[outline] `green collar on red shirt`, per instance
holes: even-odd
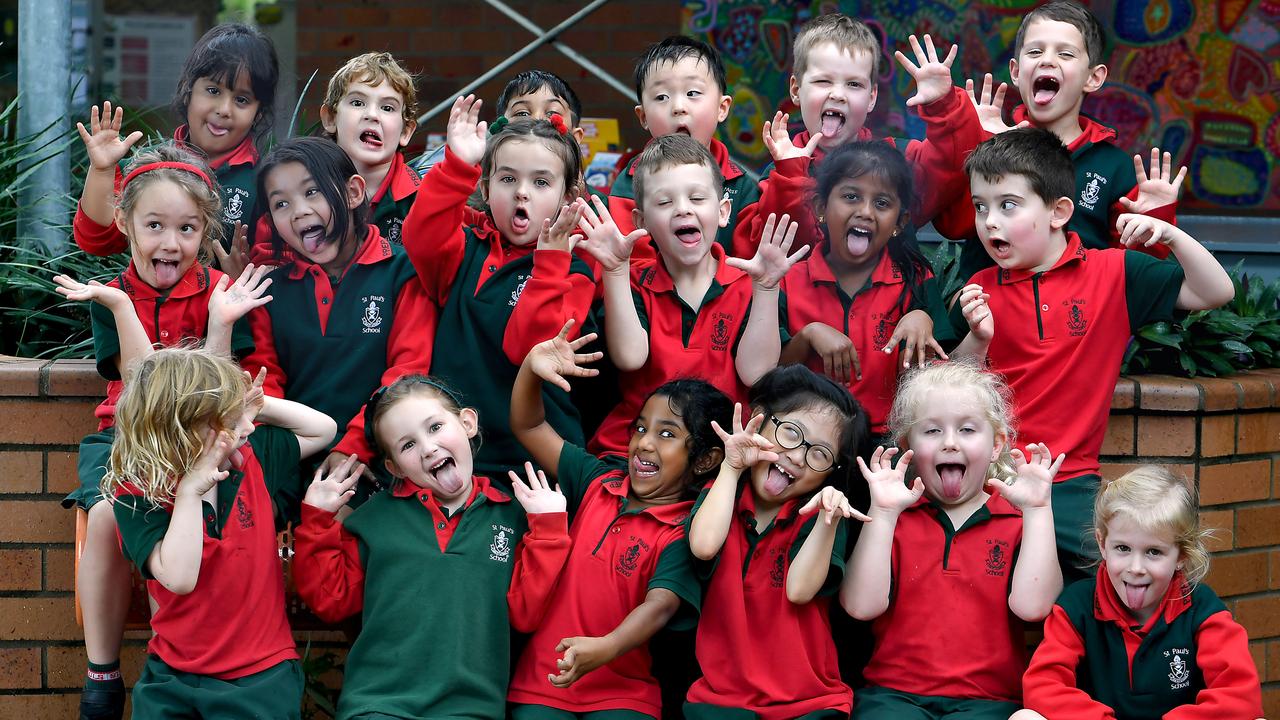
[[[1115,130],[1091,119],[1080,113],[1079,118],[1081,134],[1067,146],[1067,150],[1073,154],[1087,144],[1093,144],[1106,141],[1113,141],[1118,137]],[[1025,121],[1030,121],[1030,117],[1025,105],[1018,105],[1013,109],[1012,116],[1015,125]]]
[[[399,201],[416,192],[422,180],[416,172],[405,163],[402,153],[396,152],[390,167],[380,186],[370,200],[372,206],[380,202],[389,190],[393,201]]]
[[[119,287],[135,300],[149,300],[159,298],[180,298],[191,297],[204,293],[212,282],[209,269],[198,262],[193,263],[173,287],[165,291],[158,290],[141,279],[137,274],[134,264],[131,260],[125,271],[118,277]]]
[[[1099,621],[1111,621],[1123,627],[1136,627],[1135,619],[1128,608],[1118,596],[1103,566],[1099,567],[1095,582],[1094,615]],[[1181,614],[1191,608],[1192,589],[1179,571],[1171,581],[1165,595],[1157,609],[1142,627],[1140,631],[1145,633],[1151,630],[1161,617],[1169,625]]]
[[[887,248],[882,250],[880,258],[868,279],[860,291],[865,290],[876,284],[902,284],[903,280],[901,273],[890,257]],[[825,255],[827,249],[825,241],[820,243],[812,250],[808,259],[809,277],[815,284],[820,283],[838,284],[838,280],[831,269]]]
[[[726,183],[745,174],[739,165],[732,160],[725,145],[716,139],[712,138],[707,148],[719,167]],[[628,175],[634,176],[636,165],[634,158],[628,164],[627,171]]]
[[[716,261],[716,272],[710,287],[703,299],[703,305],[723,292],[724,287],[745,276],[743,272],[728,265],[725,261],[725,250],[719,243],[711,242],[710,252]],[[659,257],[641,273],[638,283],[656,293],[675,292],[674,281],[659,253]]]
[[[233,166],[245,164],[254,165],[258,162],[259,155],[251,134],[247,134],[240,144],[229,154],[217,162],[210,163],[210,169],[217,170],[224,166]],[[174,140],[184,145],[188,144],[189,127],[185,124],[176,129],[173,136]],[[203,157],[206,153],[201,150],[199,154]]]
[[[738,502],[738,515],[743,522],[755,527],[756,501],[753,489],[749,479],[741,482],[740,496]],[[764,530],[756,529],[757,533],[762,534],[772,527],[784,527],[795,521],[799,517],[798,512],[802,505],[802,501],[808,501],[808,497],[791,499],[782,505],[770,526]]]
[[[687,501],[682,501],[666,505],[651,505],[635,510],[628,510],[628,506],[632,503],[629,494],[630,479],[625,471],[617,470],[610,473],[598,480],[606,491],[617,498],[619,502],[619,514],[647,514],[660,522],[675,527],[683,526],[690,514],[691,503]]]
[[[1066,231],[1066,246],[1061,255],[1052,267],[1045,271],[1036,271],[1032,269],[998,269],[998,283],[1002,285],[1017,283],[1042,274],[1054,271],[1070,263],[1077,262],[1085,262],[1087,258],[1086,252],[1078,234],[1072,231]]]
[[[365,239],[357,253],[352,264],[376,264],[392,257],[391,243],[382,237],[376,224],[369,223]],[[300,278],[316,266],[294,252],[294,259],[288,277],[295,280]]]

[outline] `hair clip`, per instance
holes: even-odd
[[[509,124],[510,120],[504,115],[497,118],[491,123],[489,124],[488,133],[491,136],[498,134]]]
[[[557,113],[551,113],[547,118],[559,134],[567,136],[569,134],[569,130],[565,121],[561,115]]]

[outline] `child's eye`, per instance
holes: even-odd
[[[181,226],[181,231],[184,233],[189,233],[194,231],[197,229],[194,225],[188,223]]]
[[[674,433],[670,430],[664,430],[660,432],[660,437],[668,439],[675,437]]]
[[[548,187],[551,185],[550,181],[545,178],[537,178],[535,181],[535,185],[538,187]]]
[[[392,113],[396,112],[397,110],[394,106],[388,105],[384,105],[380,108],[383,112]]]
[[[1148,555],[1152,557],[1159,557],[1164,554],[1162,550],[1158,548],[1150,548],[1147,552]]]
[[[859,81],[851,81],[847,84],[853,88],[861,88],[863,84]]]
[[[307,197],[311,197],[319,193],[319,189],[315,187],[311,187],[306,190],[304,194]]]
[[[1028,49],[1026,52],[1027,55],[1032,56],[1037,56],[1042,52],[1037,48],[1035,49]]]
[[[1000,203],[1000,210],[1005,211],[1010,211],[1017,207],[1015,202],[1011,200],[1005,200]]]
[[[702,91],[696,90],[691,90],[686,93],[687,97],[697,97],[703,94]]]
[[[531,113],[527,110],[520,110],[513,113],[513,117],[517,118],[521,118],[530,117]]]
[[[639,434],[643,434],[646,432],[646,428],[642,423],[637,422],[634,427],[634,431]]]
[[[515,178],[510,175],[499,176],[499,182],[504,183],[511,183],[515,182]]]
[[[221,90],[216,86],[207,86],[206,89],[207,94],[216,95],[220,94]]]
[[[707,199],[706,196],[698,195],[694,195],[690,197],[690,201],[697,203],[703,202]]]
[[[363,107],[365,103],[361,100],[356,98],[352,98],[348,103],[353,107]]]
[[[160,230],[163,226],[157,221],[153,221],[147,224],[147,228],[151,230],[156,231]]]
[[[812,84],[819,86],[825,86],[830,84],[829,80],[825,78],[818,79],[812,80]]]
[[[429,427],[429,431],[434,433],[438,431],[443,428],[443,422],[433,422]]]
[[[876,207],[882,210],[890,208],[890,202],[886,199],[881,198],[876,201]]]
[[[236,103],[242,106],[246,106],[251,103],[251,99],[245,96],[236,96]]]
[[[415,445],[414,441],[407,441],[401,446],[400,451],[402,452],[406,451],[410,449]]]
[[[976,213],[980,214],[984,214],[987,212],[985,203],[975,201],[973,204]]]
[[[668,99],[668,95],[664,93],[661,93],[654,96],[653,99],[658,102],[664,102]]]
[[[281,200],[277,201],[273,204],[273,210],[277,210],[284,209],[289,204],[285,201]]]
[[[1117,552],[1126,553],[1130,551],[1129,545],[1124,544],[1117,544],[1113,547]]]
[[[841,196],[844,201],[849,202],[856,202],[860,196],[855,193],[846,193]]]
[[[923,431],[925,435],[939,434],[942,431],[938,428],[927,428]]]

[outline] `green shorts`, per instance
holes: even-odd
[[[132,720],[169,720],[190,718],[194,720],[240,720],[246,718],[265,720],[300,720],[304,681],[301,665],[297,660],[285,661],[260,672],[232,680],[221,680],[208,676],[176,671],[153,655],[148,657],[140,677],[132,692]]]
[[[936,696],[919,695],[897,691],[882,687],[870,686],[856,691],[853,712],[851,716],[853,720],[947,720],[1005,720],[1022,707],[1019,703],[977,699],[958,699]]]
[[[709,704],[685,702],[684,711],[686,720],[758,720],[760,715],[750,710]],[[847,720],[848,716],[843,712],[836,710],[819,710],[800,716],[795,720]]]
[[[101,488],[106,473],[115,431],[113,426],[85,437],[80,443],[77,464],[77,472],[80,485],[77,489],[65,497],[62,502],[63,507],[68,508],[75,506],[87,510],[103,499]]]
[[[1101,480],[1099,475],[1089,474],[1054,483],[1052,490],[1052,505],[1060,565],[1063,573],[1064,587],[1076,580],[1092,577],[1100,555],[1095,541],[1093,516],[1094,504]]]
[[[652,715],[625,709],[606,710],[578,713],[540,705],[522,704],[512,704],[510,708],[510,720],[657,720]]]

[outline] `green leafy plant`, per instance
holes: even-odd
[[[1189,313],[1181,322],[1160,322],[1140,328],[1127,352],[1122,370],[1126,373],[1161,373],[1192,377],[1203,376],[1216,377],[1254,368],[1275,367],[1280,350],[1280,279],[1269,284],[1241,272],[1238,264],[1230,273],[1235,289],[1235,298],[1223,308]]]
[[[317,720],[321,718],[334,718],[337,714],[336,709],[340,684],[336,686],[325,682],[325,678],[335,676],[340,678],[344,665],[338,655],[332,651],[314,652],[310,640],[308,640],[301,662],[305,681],[304,692],[305,701],[303,715],[308,720]]]
[[[962,289],[963,283],[967,278],[961,278],[959,260],[961,252],[961,244],[944,237],[940,243],[934,244],[920,244],[920,249],[933,269],[941,295],[945,299],[949,299]]]

